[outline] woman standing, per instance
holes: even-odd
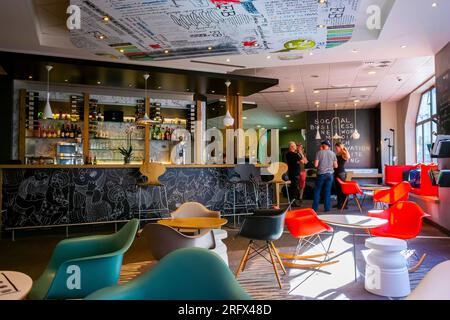
[[[346,197],[343,193],[340,183],[336,179],[339,178],[343,181],[347,180],[346,179],[346,175],[345,166],[346,162],[350,159],[350,155],[346,147],[340,142],[335,143],[335,151],[337,159],[338,167],[334,169],[334,178],[335,188],[337,196],[337,204],[333,207],[338,208],[342,208]]]
[[[288,174],[290,182],[289,191],[289,195],[290,201],[295,200],[292,206],[298,207],[301,205],[299,199],[299,187],[300,165],[300,156],[297,151],[297,146],[295,142],[289,142],[289,150],[286,154],[285,159],[286,157],[286,162],[288,166]]]
[[[304,152],[304,150],[303,146],[299,143],[297,145],[297,151],[300,156],[300,161],[299,166],[300,164],[299,184],[299,198],[300,202],[303,202],[303,195],[306,184],[306,173],[305,166],[308,162],[308,161]]]

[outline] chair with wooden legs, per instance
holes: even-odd
[[[327,261],[329,254],[333,253],[329,247],[325,248],[320,235],[325,232],[333,232],[333,228],[329,226],[317,217],[316,212],[312,209],[308,208],[306,209],[302,209],[290,211],[286,214],[285,223],[292,236],[299,239],[298,244],[294,253],[295,254],[279,253],[282,259],[297,261],[305,261],[305,263],[283,262],[285,267],[306,269],[311,268],[317,268],[337,263],[337,260]],[[305,252],[310,248],[312,248],[320,244],[323,253],[304,255],[298,255],[301,253]],[[323,257],[322,261],[316,260],[321,257]]]
[[[250,240],[244,255],[242,258],[238,268],[236,271],[236,278],[238,278],[240,272],[244,271],[247,265],[248,261],[258,256],[261,256],[272,264],[279,287],[282,288],[282,284],[277,269],[277,263],[285,275],[286,271],[273,241],[278,240],[283,233],[285,216],[289,208],[284,210],[277,210],[269,209],[255,210],[254,214],[246,217],[238,235],[249,239]],[[262,241],[265,243],[261,246],[256,246],[256,241]],[[270,260],[263,254],[267,252],[269,254]]]
[[[360,202],[358,198],[358,195],[364,195],[357,182],[355,181],[344,181],[339,178],[337,178],[338,183],[341,185],[342,191],[346,196],[344,203],[341,209],[341,213],[342,213],[347,204],[351,194],[352,196],[353,194],[353,198],[357,205],[361,214],[363,213],[362,207]]]
[[[264,185],[266,189],[266,200],[267,198],[266,208],[270,208],[269,189],[269,185],[273,184],[275,187],[275,192],[276,204],[279,209],[280,205],[280,195],[281,191],[280,188],[283,184],[287,189],[290,183],[289,179],[288,181],[284,180],[283,177],[288,171],[288,167],[286,163],[280,162],[276,162],[271,164],[268,168],[261,168],[261,176],[274,177],[268,181],[264,181],[259,182],[260,185]],[[288,203],[290,203],[289,192],[287,192],[287,197]]]

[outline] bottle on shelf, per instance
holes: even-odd
[[[47,138],[47,131],[44,125],[41,132],[41,137],[43,138]]]
[[[56,130],[55,137],[59,137],[57,138],[61,137],[61,127],[58,125]]]
[[[70,138],[74,138],[75,136],[75,131],[74,126],[72,123],[70,130],[69,138],[70,136]]]
[[[96,156],[94,156],[93,163],[93,165],[97,165],[97,161]]]

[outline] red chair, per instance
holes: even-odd
[[[386,219],[390,222],[377,228],[371,229],[369,233],[374,236],[395,238],[402,239],[407,241],[416,238],[421,232],[423,218],[431,216],[426,213],[424,213],[420,206],[413,202],[407,201],[401,201],[394,204],[389,208],[381,212],[369,212],[368,216]],[[423,262],[427,254],[423,254],[416,265],[410,269],[410,272],[414,272]]]
[[[392,205],[398,202],[403,201],[407,201],[409,193],[412,189],[411,185],[407,182],[400,182],[391,188],[384,190],[375,190],[373,197],[373,203],[383,203],[388,205]]]
[[[283,262],[283,265],[287,267],[302,268],[315,268],[336,263],[339,261],[331,261],[325,262],[331,252],[324,247],[320,234],[324,232],[333,232],[333,228],[324,223],[323,221],[318,218],[316,212],[312,209],[308,208],[306,209],[302,209],[290,211],[287,214],[285,220],[285,224],[292,236],[299,239],[296,249],[293,255],[284,253],[278,253],[282,258],[292,260],[314,260],[314,258],[325,256],[324,260],[322,262],[318,262],[305,264],[292,263],[288,262]],[[323,253],[308,255],[299,255],[302,248],[305,250],[310,247],[316,245],[317,239],[325,252]]]
[[[363,213],[361,204],[357,196],[359,193],[359,195],[363,195],[363,193],[358,184],[356,181],[343,181],[339,178],[337,178],[337,180],[341,186],[342,190],[342,191],[346,196],[346,198],[343,205],[341,209],[341,214],[346,206],[350,195],[353,195],[353,198],[357,205],[359,209],[361,214]]]

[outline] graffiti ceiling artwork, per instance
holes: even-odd
[[[97,55],[139,61],[178,59],[203,56],[244,54],[301,52],[305,50],[323,49],[338,46],[350,40],[355,26],[360,0],[331,0],[321,3],[317,0],[91,0],[71,0],[71,4],[79,6],[81,10],[81,29],[71,30],[71,39],[75,46],[86,49]]]

